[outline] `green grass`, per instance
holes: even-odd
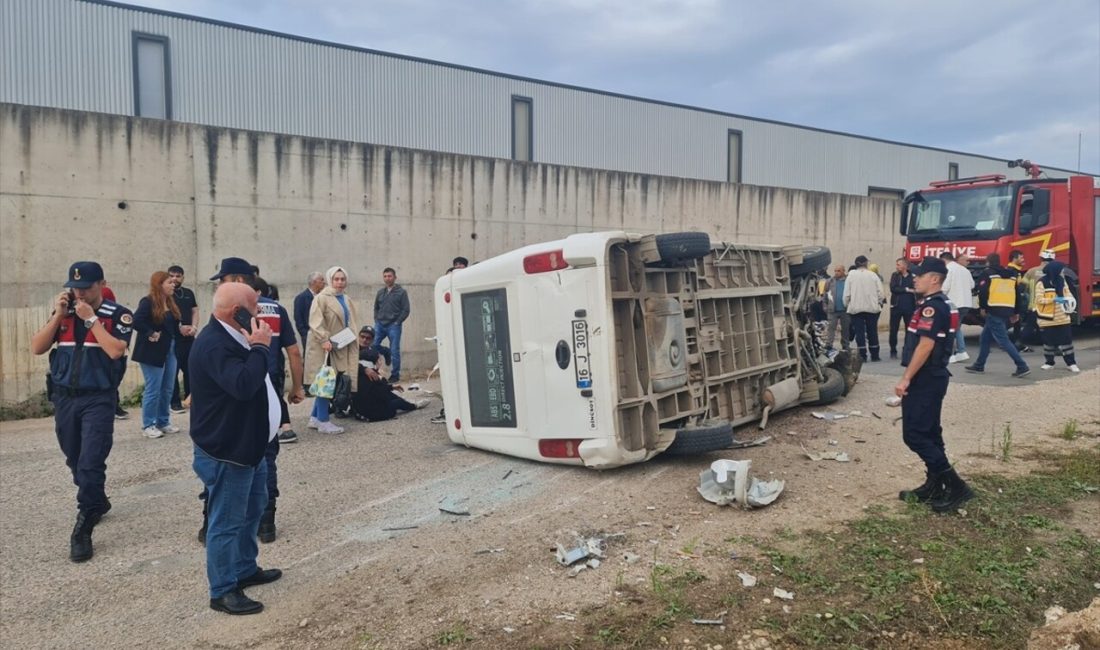
[[[1064,426],[1060,434],[1061,438],[1071,441],[1076,439],[1080,435],[1080,431],[1078,421],[1074,419],[1070,419]]]
[[[436,637],[437,644],[441,646],[447,646],[467,643],[473,640],[467,631],[464,623],[455,623],[452,627],[439,633]]]

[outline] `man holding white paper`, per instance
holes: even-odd
[[[327,286],[316,296],[310,309],[308,338],[306,342],[306,362],[305,381],[311,383],[323,366],[330,366],[338,373],[345,373],[351,382],[351,392],[356,390],[359,351],[356,333],[360,322],[356,304],[346,293],[348,278],[346,270],[339,266],[333,266],[325,272]],[[330,421],[330,400],[319,396],[315,400],[308,427],[321,433],[338,434],[345,430]]]

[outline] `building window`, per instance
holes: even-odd
[[[727,181],[733,183],[738,183],[742,182],[742,131],[733,129],[728,130],[727,155]]]
[[[512,156],[513,160],[528,161],[533,161],[533,99],[526,97],[512,96]]]
[[[134,111],[136,116],[166,119],[171,119],[171,86],[169,44],[168,37],[134,32],[132,43]]]
[[[868,186],[868,197],[882,199],[892,200],[900,202],[904,197],[904,190],[891,188]]]
[[[957,180],[959,177],[959,163],[948,163],[948,180]]]

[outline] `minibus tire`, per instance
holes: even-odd
[[[809,403],[811,405],[825,405],[833,403],[844,395],[847,387],[846,381],[841,372],[833,368],[823,368],[822,370],[826,380],[820,385],[818,399]]]
[[[798,264],[790,265],[790,273],[791,277],[798,277],[810,274],[819,271],[826,270],[832,261],[830,248],[822,246],[805,246],[803,254],[803,261]]]
[[[675,440],[663,453],[670,456],[692,456],[729,448],[733,444],[732,425],[728,422],[718,422],[702,425],[688,426],[677,430]]]
[[[673,263],[701,258],[709,254],[711,248],[709,234],[700,232],[682,232],[674,233],[659,234],[654,237],[657,250],[662,262]]]

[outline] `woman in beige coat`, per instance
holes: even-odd
[[[358,373],[358,339],[339,349],[330,341],[331,337],[347,327],[357,334],[359,327],[359,319],[356,304],[344,293],[348,283],[347,272],[341,267],[335,266],[328,269],[325,274],[327,285],[314,299],[309,316],[309,330],[306,352],[307,366],[304,373],[308,380],[312,381],[328,356],[328,363],[339,373],[344,373],[351,381],[351,391],[355,392]],[[342,428],[330,422],[330,400],[318,397],[315,401],[308,428],[316,429],[321,433],[337,434],[344,432]]]

